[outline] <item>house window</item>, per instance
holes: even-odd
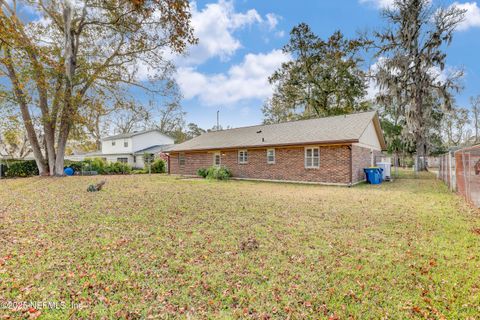
[[[126,163],[128,163],[128,158],[117,158],[117,162]]]
[[[319,168],[319,148],[317,147],[308,147],[310,148],[305,148],[305,168]]]
[[[267,149],[267,163],[270,164],[274,164],[275,162],[275,149]]]
[[[136,163],[137,161],[136,160],[136,156],[133,156],[133,162]]]
[[[248,161],[248,151],[246,150],[239,150],[238,153],[238,163],[241,164],[246,164]]]
[[[181,166],[185,165],[185,153],[179,153],[178,162],[180,166],[181,164]]]
[[[112,141],[112,146],[115,146],[116,145],[116,141]]]
[[[127,148],[128,146],[128,141],[125,141],[124,143],[124,147]]]
[[[221,156],[220,152],[217,152],[213,154],[213,165],[216,166],[220,166],[221,164]]]

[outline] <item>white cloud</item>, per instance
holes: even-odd
[[[242,62],[231,67],[226,74],[222,73],[207,75],[200,73],[191,67],[179,68],[178,73],[177,80],[184,95],[188,99],[198,98],[204,104],[213,106],[230,105],[243,101],[251,99],[265,99],[271,96],[273,89],[269,83],[268,78],[281,64],[289,59],[281,50],[274,50],[265,54],[247,54]]]
[[[392,8],[394,4],[394,0],[360,0],[358,1],[362,4],[366,4],[373,5],[376,7],[381,9]]]
[[[256,25],[267,25],[270,30],[274,30],[278,23],[280,17],[269,12],[264,18],[253,8],[245,12],[236,12],[232,1],[220,0],[218,2],[208,4],[200,11],[194,1],[192,4],[192,24],[195,34],[199,40],[198,45],[191,47],[188,56],[180,61],[180,64],[188,64],[192,65],[202,63],[211,58],[217,57],[223,60],[226,60],[242,47],[241,42],[235,37],[234,33],[244,28]]]
[[[268,26],[270,30],[274,30],[278,24],[281,17],[277,15],[272,13],[268,13],[266,16],[266,21]]]
[[[466,10],[465,16],[465,20],[458,26],[458,30],[466,30],[473,27],[480,27],[480,9],[477,3],[478,2],[470,2],[462,3],[454,2],[451,6],[455,6],[460,9],[465,10]]]
[[[212,106],[225,106],[236,107],[237,103],[257,99],[263,100],[271,96],[273,90],[267,79],[288,57],[280,50],[274,50],[268,53],[248,54],[243,57],[243,61],[230,67],[226,72],[209,74],[198,71],[197,67],[212,58],[219,58],[225,62],[243,46],[235,34],[239,30],[255,26],[268,31],[276,37],[281,37],[285,33],[276,29],[281,19],[278,15],[271,13],[262,16],[254,8],[244,12],[236,12],[232,0],[218,0],[218,2],[208,4],[202,9],[197,8],[196,3],[192,3],[192,23],[196,35],[199,39],[199,44],[191,48],[188,56],[177,60],[178,69],[176,79],[179,84],[185,99],[198,99],[201,104]],[[242,116],[246,116],[251,110],[245,107],[239,111]]]

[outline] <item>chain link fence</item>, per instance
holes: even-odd
[[[480,209],[480,145],[477,146],[456,150],[440,156],[438,178],[445,182],[451,190],[459,193],[468,201]]]

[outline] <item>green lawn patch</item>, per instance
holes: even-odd
[[[164,175],[109,176],[103,191],[86,193],[87,186],[99,182],[99,177],[33,178],[0,181],[0,303],[43,302],[65,303],[64,308],[3,309],[0,313],[13,318],[65,319],[106,318],[138,319],[149,318],[284,318],[379,319],[383,318],[476,319],[480,313],[480,233],[480,216],[430,174],[423,174],[414,179],[410,173],[402,172],[402,179],[376,186],[364,184],[351,188],[239,181],[182,180]]]

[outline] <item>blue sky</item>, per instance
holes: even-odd
[[[205,128],[210,128],[216,123],[216,111],[220,109],[220,122],[223,127],[235,127],[260,123],[263,119],[261,108],[265,100],[271,95],[272,89],[267,80],[268,76],[284,61],[288,59],[281,51],[282,46],[288,41],[289,31],[300,22],[307,22],[318,36],[326,38],[336,30],[340,30],[349,37],[353,37],[360,31],[371,31],[384,25],[380,15],[381,8],[390,5],[392,0],[297,1],[285,0],[266,1],[238,0],[201,1],[192,2],[193,22],[199,41],[197,46],[190,48],[190,54],[186,57],[177,59],[178,71],[177,78],[184,96],[182,104],[187,114],[187,122],[194,122]],[[455,97],[459,106],[468,107],[469,96],[480,95],[480,65],[478,58],[480,51],[480,1],[445,1],[433,0],[434,4],[450,5],[455,4],[467,9],[467,19],[455,35],[452,45],[447,49],[448,57],[447,63],[449,68],[463,68],[466,74],[463,80],[464,90]],[[367,57],[364,68],[376,62]]]

